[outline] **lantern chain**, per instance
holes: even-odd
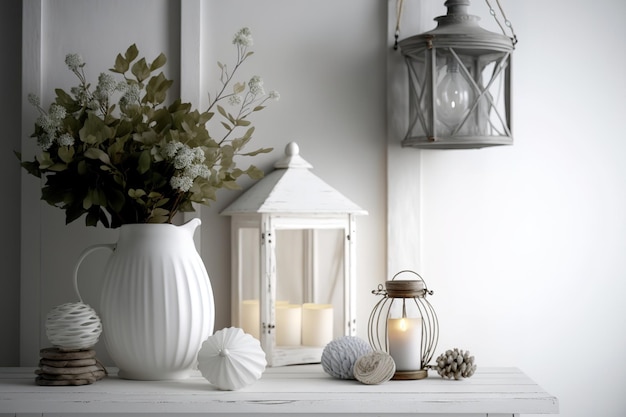
[[[404,0],[396,0],[396,24],[394,36],[395,40],[394,41],[394,50],[398,50],[398,43],[400,32],[400,24],[402,15],[403,7]]]
[[[499,9],[501,14],[504,21],[504,25],[510,29],[511,35],[511,39],[514,47],[518,41],[511,21],[507,18],[503,8],[500,2],[500,0],[496,0]],[[487,5],[489,9],[490,14],[494,17],[494,19],[499,26],[503,33],[506,35],[506,31],[504,27],[498,18],[495,10],[492,6],[489,0],[485,0]]]

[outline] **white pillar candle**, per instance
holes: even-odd
[[[276,346],[298,346],[301,344],[302,322],[302,306],[294,304],[281,303],[276,305]]]
[[[302,345],[309,346],[324,346],[333,340],[333,308],[331,304],[322,304],[304,303],[302,311]]]
[[[250,300],[243,300],[241,304],[240,315],[240,325],[243,331],[251,335],[257,339],[260,339],[260,313],[259,300],[252,299]]]
[[[421,318],[403,318],[395,319],[389,318],[387,325],[387,329],[389,345],[389,354],[394,359],[397,371],[421,370],[421,345],[422,325]]]

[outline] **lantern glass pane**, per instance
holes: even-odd
[[[407,137],[421,137],[425,138],[433,135],[432,100],[432,74],[431,70],[432,60],[432,52],[424,48],[417,51],[406,59],[408,69],[409,81],[409,124]]]
[[[479,82],[484,92],[481,103],[481,108],[484,113],[483,118],[485,122],[481,134],[489,136],[498,136],[507,137],[511,135],[510,128],[510,109],[508,109],[509,103],[507,102],[509,77],[509,55],[501,54],[494,54],[482,58],[476,62],[480,75]]]
[[[247,333],[258,339],[260,338],[260,272],[259,267],[260,259],[260,232],[258,228],[241,228],[238,230],[239,236],[239,276],[240,284],[238,287],[240,292],[239,297],[239,323],[234,324],[241,328]]]
[[[404,53],[408,70],[409,92],[409,124],[403,145],[418,146],[425,144],[429,147],[477,147],[511,143],[510,112],[510,52],[495,51],[477,48],[464,48],[456,46],[441,46],[428,49],[412,45]]]
[[[343,335],[344,293],[344,229],[297,229],[297,230],[276,230],[276,324],[277,346],[294,344],[296,334],[300,335],[300,345],[322,347],[335,338]]]

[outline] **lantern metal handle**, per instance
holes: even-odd
[[[429,290],[426,282],[421,275],[420,276],[417,272],[410,270],[402,270],[398,272],[392,277],[391,281],[394,281],[396,277],[403,273],[411,273],[417,276],[424,284],[424,295],[428,294],[429,295],[433,295],[435,291]],[[381,286],[382,285],[379,285],[379,290]]]

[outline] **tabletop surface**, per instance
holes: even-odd
[[[178,381],[134,381],[117,378],[114,369],[109,369],[109,376],[90,385],[61,387],[39,386],[35,384],[35,368],[0,368],[0,414],[37,413],[41,414],[94,413],[124,414],[145,413],[214,415],[241,414],[348,414],[458,413],[558,414],[558,401],[517,368],[479,368],[471,378],[457,381],[442,378],[431,370],[427,379],[410,381],[389,381],[379,385],[366,385],[357,381],[332,378],[317,364],[267,368],[260,380],[238,391],[219,391],[198,373],[194,373],[190,378]]]

